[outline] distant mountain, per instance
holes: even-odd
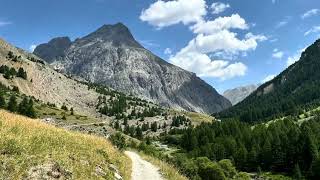
[[[239,118],[243,121],[253,122],[254,121],[263,120],[291,114],[297,114],[305,109],[311,109],[320,105],[320,40],[318,40],[306,49],[302,54],[300,60],[293,64],[280,74],[270,81],[265,83],[244,100],[238,104],[218,114],[219,118],[234,117]]]
[[[234,105],[240,102],[248,96],[255,90],[258,88],[258,85],[246,85],[248,86],[243,86],[232,89],[226,90],[223,94],[223,96],[227,98],[232,104],[233,105]]]
[[[165,106],[192,111],[211,113],[218,112],[231,106],[231,103],[225,98],[217,93],[217,91],[194,74],[166,62],[141,46],[134,38],[127,27],[120,23],[113,25],[105,25],[94,32],[82,38],[77,39],[69,44],[68,38],[56,38],[45,44],[40,45],[35,49],[34,54],[44,59],[58,70],[67,74],[80,77],[92,82],[109,86],[117,90],[144,98]]]

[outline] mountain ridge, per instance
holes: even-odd
[[[320,63],[319,59],[320,55],[320,38],[307,48],[301,55],[300,59],[278,75],[273,79],[263,84],[249,96],[241,102],[235,106],[216,115],[222,118],[238,118],[243,121],[252,122],[277,118],[289,115],[295,115],[306,110],[318,107],[320,104],[320,96],[318,92],[320,88]]]
[[[94,32],[76,40],[69,47],[64,50],[65,56],[60,58],[56,58],[46,59],[42,52],[51,51],[51,46],[44,44],[40,45],[35,49],[34,53],[45,60],[50,64],[60,71],[70,75],[81,77],[91,82],[106,85],[119,91],[144,98],[164,106],[191,111],[211,113],[218,112],[231,106],[230,102],[222,96],[212,87],[199,78],[193,73],[189,72],[171,64],[160,58],[141,46],[134,38],[127,27],[121,23],[113,25],[104,25]],[[43,49],[40,47],[47,47]]]
[[[240,102],[248,96],[255,90],[257,89],[259,85],[253,84],[249,85],[247,85],[238,87],[231,89],[229,89],[223,92],[223,96],[227,98],[232,104],[233,105],[235,105]]]

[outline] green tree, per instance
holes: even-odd
[[[27,74],[25,70],[24,72],[24,69],[20,67],[18,70],[17,75],[17,77],[24,78],[22,79],[27,79]]]
[[[157,122],[153,122],[151,125],[151,130],[155,132],[157,132],[158,127]]]
[[[143,134],[141,129],[139,125],[136,129],[136,137],[141,140],[143,138]]]
[[[12,95],[9,100],[7,109],[12,112],[16,112],[17,108],[17,103],[16,96],[14,95]]]
[[[6,105],[5,99],[1,93],[0,98],[0,108],[4,108]]]
[[[19,114],[26,115],[28,107],[29,102],[27,97],[24,97],[22,101],[19,103],[18,108],[19,109],[17,109]]]

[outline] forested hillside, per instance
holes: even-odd
[[[320,161],[319,156],[320,140],[320,116],[316,115],[317,117],[312,120],[307,121],[299,125],[294,119],[289,118],[271,123],[268,125],[261,124],[253,127],[249,124],[235,120],[203,124],[195,128],[190,128],[179,132],[175,131],[170,132],[167,139],[168,143],[176,144],[184,150],[176,154],[178,166],[191,178],[196,176],[204,177],[209,175],[204,172],[198,171],[199,167],[195,159],[199,157],[206,157],[213,162],[217,162],[225,159],[229,159],[233,162],[238,170],[249,172],[257,172],[259,177],[264,172],[281,173],[301,180],[303,176],[308,179],[320,179]],[[179,137],[177,141],[172,141],[172,136]],[[211,170],[217,173],[217,170]]]
[[[303,52],[299,61],[292,65],[271,81],[267,82],[261,86],[253,93],[243,101],[235,106],[220,113],[215,115],[221,118],[227,118],[231,117],[240,119],[241,121],[250,122],[263,121],[268,119],[272,119],[286,115],[292,115],[299,114],[300,111],[311,109],[320,105],[320,92],[319,94],[320,86],[320,40],[318,40]]]

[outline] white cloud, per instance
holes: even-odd
[[[170,60],[173,64],[178,66],[182,68],[196,73],[198,76],[203,77],[211,77],[218,78],[222,80],[224,80],[232,78],[238,76],[244,76],[247,70],[247,66],[240,62],[238,62],[231,64],[227,61],[221,60],[211,60],[209,56],[205,54],[197,52],[187,52],[185,53],[179,53],[175,56],[170,58]]]
[[[0,27],[12,24],[11,22],[5,21],[0,21]]]
[[[320,10],[318,9],[312,9],[306,12],[302,15],[301,16],[302,19],[305,19],[309,17],[314,16],[320,13]]]
[[[260,35],[256,36],[249,33],[246,35],[245,39],[241,40],[236,37],[236,33],[231,32],[227,30],[223,30],[213,34],[208,35],[198,34],[195,38],[190,41],[186,47],[182,49],[175,55],[170,57],[170,62],[184,69],[194,72],[199,76],[204,77],[211,77],[218,78],[224,80],[232,78],[238,76],[244,76],[247,70],[247,66],[240,62],[231,63],[225,60],[215,60],[210,58],[208,54],[213,53],[221,53],[221,51],[232,54],[236,54],[237,53],[255,49],[257,46],[257,42],[267,39],[265,37]]]
[[[172,50],[170,48],[166,48],[164,51],[164,54],[167,55],[171,55],[172,54]]]
[[[206,2],[203,0],[181,0],[165,1],[159,0],[154,3],[150,5],[148,9],[142,11],[140,17],[141,21],[145,21],[154,26],[161,28],[175,24],[182,23],[186,25],[192,23],[200,21],[207,12],[206,7]]]
[[[32,52],[34,51],[37,46],[38,45],[33,44],[29,47],[29,51]]]
[[[183,53],[193,51],[204,53],[208,53],[220,51],[224,51],[230,53],[237,53],[241,51],[244,51],[253,50],[257,47],[258,43],[256,42],[266,40],[266,37],[261,35],[255,36],[250,33],[246,35],[245,39],[238,39],[236,33],[231,32],[227,30],[223,30],[216,33],[208,35],[200,34],[190,41],[187,46],[180,51],[180,53]]]
[[[242,38],[238,37],[237,33],[230,31],[233,29],[248,30],[249,26],[243,18],[236,14],[226,17],[221,17],[211,20],[206,20],[205,17],[207,10],[206,2],[203,0],[174,0],[168,1],[158,0],[147,9],[142,11],[140,19],[158,28],[162,28],[168,26],[180,23],[187,25],[196,35],[187,45],[175,54],[170,56],[170,62],[184,69],[194,72],[199,76],[204,77],[210,77],[217,78],[224,80],[238,76],[244,76],[247,70],[247,66],[241,62],[235,62],[231,63],[226,57],[232,57],[231,59],[233,60],[240,56],[246,56],[248,51],[255,50],[259,42],[267,40],[267,37],[260,35],[254,35],[249,32]],[[165,53],[169,53],[169,50],[165,50]],[[219,59],[223,56],[223,60]]]
[[[306,36],[312,33],[316,33],[320,32],[320,26],[315,26],[311,28],[311,29],[304,33],[304,36]]]
[[[272,43],[277,42],[279,40],[276,38],[268,40]]]
[[[199,21],[198,23],[191,27],[194,33],[212,34],[213,33],[218,32],[225,29],[242,29],[242,30],[250,28],[247,26],[246,21],[237,14],[234,14],[229,17],[219,17],[215,19],[212,21]]]
[[[276,24],[276,28],[279,28],[284,26],[288,24],[288,21],[286,20],[282,20],[284,21],[281,21]]]
[[[305,51],[306,48],[302,48],[304,49],[300,49],[291,56],[290,55],[287,59],[287,66],[289,66],[293,64],[300,59],[301,55],[301,53]]]
[[[160,45],[151,40],[137,40],[145,47],[151,48],[152,47],[160,47]]]
[[[278,59],[282,59],[283,55],[284,57],[284,52],[277,50],[279,49],[274,49],[273,52],[272,57]]]
[[[275,78],[277,76],[273,74],[272,74],[270,75],[269,75],[262,80],[262,83],[265,83]]]
[[[215,3],[214,2],[211,6],[212,12],[212,14],[219,14],[223,12],[227,9],[231,7],[230,6],[229,4],[226,4],[219,2]]]

